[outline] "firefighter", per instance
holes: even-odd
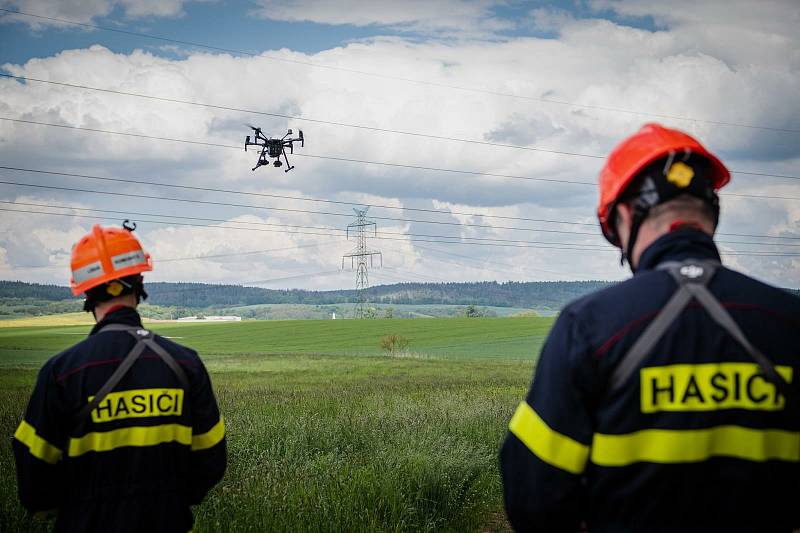
[[[606,238],[622,250],[634,277],[571,303],[560,314],[542,350],[528,394],[513,415],[500,455],[506,512],[516,531],[573,532],[587,526],[590,532],[660,531],[789,531],[800,526],[800,512],[795,501],[800,490],[800,414],[797,385],[800,362],[800,298],[722,266],[713,238],[719,216],[718,190],[730,181],[727,167],[690,135],[650,123],[612,150],[600,175],[599,223]]]
[[[29,512],[55,516],[56,532],[188,532],[194,526],[190,506],[199,504],[210,489],[222,478],[226,465],[225,431],[206,369],[195,351],[145,330],[136,309],[139,302],[146,297],[141,273],[152,270],[151,261],[132,232],[133,227],[124,224],[125,228],[95,226],[71,249],[72,294],[85,294],[84,310],[92,312],[97,322],[86,339],[50,359],[40,370],[32,396],[13,440],[20,501]]]

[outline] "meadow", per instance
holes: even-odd
[[[522,316],[517,318],[397,319],[318,321],[260,321],[212,324],[154,323],[148,327],[198,350],[208,366],[228,429],[229,465],[225,478],[195,510],[197,531],[505,531],[496,455],[509,419],[529,383],[536,355],[554,319]],[[79,340],[89,326],[72,326],[63,318],[10,323],[0,328],[0,435],[0,517],[0,531],[47,531],[48,523],[28,518],[16,501],[15,476],[9,440],[20,420],[38,368],[49,356]],[[380,340],[389,333],[407,337],[408,348],[390,355],[380,349]]]

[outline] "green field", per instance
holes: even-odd
[[[338,320],[334,321],[267,321],[212,324],[151,324],[150,328],[198,350],[209,367],[228,429],[229,467],[224,479],[195,511],[198,531],[488,531],[503,530],[501,490],[497,467],[497,453],[507,422],[529,383],[535,357],[552,322],[552,318]],[[14,469],[8,438],[19,423],[39,365],[55,352],[79,340],[88,327],[44,324],[37,326],[0,328],[0,432],[6,436],[0,439],[0,531],[46,531],[46,523],[28,520],[16,501]],[[381,338],[389,333],[405,336],[410,343],[404,352],[388,355],[379,348]]]

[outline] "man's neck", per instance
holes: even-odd
[[[96,322],[100,322],[109,314],[121,308],[129,308],[136,309],[137,305],[136,299],[134,295],[125,295],[108,301],[97,304],[94,310],[94,314]]]
[[[688,226],[693,227],[700,231],[702,231],[713,237],[714,233],[712,229],[710,232],[708,227],[704,227],[703,222],[691,220],[682,220],[677,219],[666,221],[661,221],[657,225],[647,220],[643,223],[639,231],[632,255],[631,261],[635,268],[638,268],[640,258],[643,252],[654,242],[659,238],[673,231],[685,228]]]

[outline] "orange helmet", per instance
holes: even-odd
[[[666,128],[658,124],[648,122],[638,132],[619,143],[608,157],[599,177],[599,193],[598,218],[604,235],[614,246],[621,246],[615,230],[611,225],[611,219],[615,206],[626,189],[643,169],[655,161],[671,154],[694,154],[703,156],[710,161],[710,178],[714,191],[718,190],[730,181],[730,173],[722,162],[695,139],[687,134],[678,130]]]
[[[145,252],[139,242],[129,229],[112,227],[103,228],[99,225],[94,225],[91,232],[84,236],[73,246],[71,256],[71,278],[70,283],[73,295],[78,295],[101,284],[124,277],[152,270],[152,264],[149,254]]]

